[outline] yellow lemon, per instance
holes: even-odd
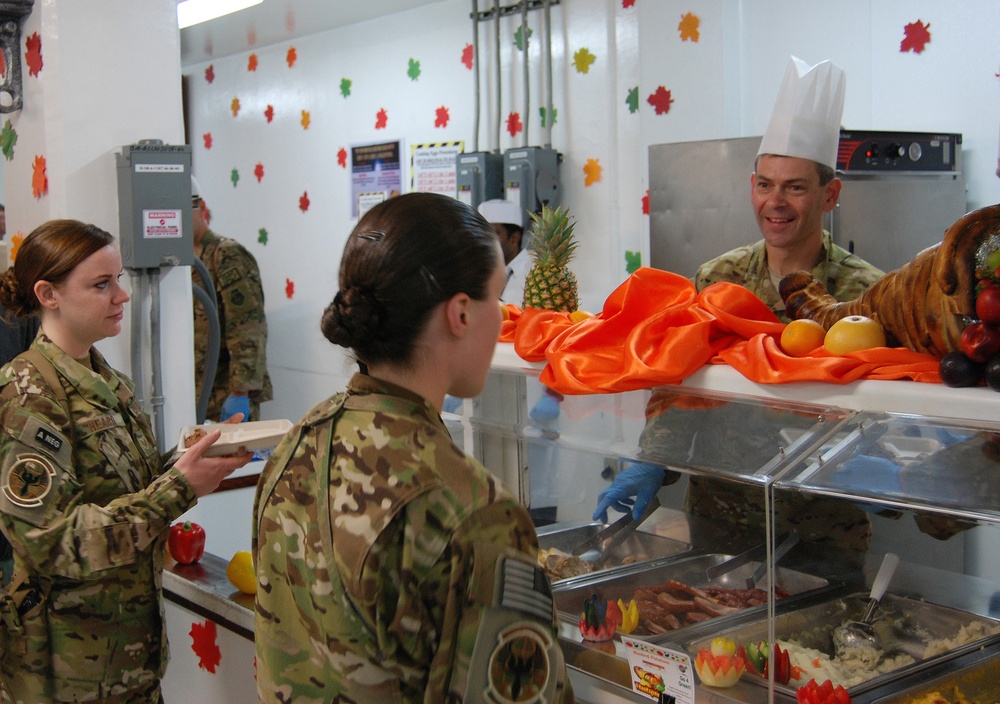
[[[827,332],[824,341],[824,346],[829,353],[835,355],[844,355],[852,352],[886,346],[885,332],[878,322],[865,316],[853,315],[841,319],[834,323]]]
[[[249,551],[237,551],[226,568],[226,575],[230,582],[242,592],[248,594],[255,594],[257,589],[257,583],[251,555]]]
[[[586,311],[582,310],[577,310],[570,313],[569,317],[572,323],[577,323],[590,317],[592,317],[592,314]]]
[[[821,324],[811,319],[800,319],[791,321],[782,332],[780,340],[780,345],[783,351],[790,356],[799,357],[806,355],[818,347],[822,346],[827,332]]]

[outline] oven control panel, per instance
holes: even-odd
[[[837,160],[837,171],[846,173],[877,172],[951,173],[956,174],[961,172],[961,151],[962,135],[953,133],[858,131],[841,130]]]

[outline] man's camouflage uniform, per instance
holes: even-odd
[[[537,538],[526,510],[480,465],[455,446],[438,413],[424,399],[400,387],[358,374],[347,389],[313,408],[275,450],[261,477],[255,502],[253,539],[258,579],[255,626],[259,693],[262,702],[376,702],[380,704],[509,701],[537,692],[545,703],[574,701],[558,641],[549,581],[536,564]]]
[[[196,502],[194,490],[177,469],[163,471],[148,419],[134,399],[131,381],[111,368],[96,350],[91,349],[90,368],[67,356],[41,331],[32,346],[53,364],[68,399],[72,422],[36,367],[18,358],[0,370],[0,522],[15,552],[13,576],[0,601],[0,666],[2,701],[40,702],[101,701],[158,701],[158,685],[168,658],[161,594],[163,551],[169,525]]]
[[[871,523],[864,511],[849,502],[821,497],[813,497],[786,492],[780,495],[776,507],[779,530],[797,527],[803,539],[863,551],[867,549],[871,539]],[[763,489],[701,477],[692,477],[686,500],[687,509],[694,516],[717,522],[745,533],[748,529],[758,538],[762,533],[765,511]],[[693,281],[699,291],[714,283],[726,281],[742,285],[759,297],[783,322],[788,322],[783,303],[771,279],[764,240],[754,244],[736,248],[700,266]],[[853,300],[884,275],[882,271],[833,243],[831,235],[823,230],[823,254],[810,273],[839,301]],[[747,430],[747,417],[700,419],[703,447],[711,445],[737,456],[748,451],[746,440],[753,436],[768,441],[768,451],[778,448],[780,439],[764,432],[758,435]],[[733,444],[721,439],[720,434],[727,423],[739,429],[740,439],[734,439]],[[751,472],[759,468],[748,455],[742,470]],[[663,442],[662,434],[647,429],[644,433],[661,436],[656,442]],[[725,409],[715,409],[709,413],[727,415]],[[662,428],[668,428],[664,418],[655,423]]]
[[[736,248],[699,266],[694,279],[695,287],[700,291],[712,284],[722,281],[732,282],[744,286],[756,295],[784,322],[790,322],[785,313],[785,306],[770,278],[764,239],[754,244]],[[839,301],[848,301],[857,298],[872,284],[883,276],[884,272],[832,242],[831,234],[823,231],[823,255],[811,271],[813,277],[826,286],[828,292]]]
[[[251,420],[260,420],[260,403],[273,399],[271,382],[266,365],[267,325],[264,310],[264,296],[259,270],[253,255],[235,240],[219,236],[209,229],[204,235],[200,258],[208,270],[214,283],[220,326],[220,345],[218,365],[206,415],[206,419],[219,420],[223,403],[231,391],[249,393]],[[200,395],[208,340],[208,319],[203,305],[195,298],[194,309],[195,364],[196,395]],[[195,275],[195,281],[200,285],[202,280]]]

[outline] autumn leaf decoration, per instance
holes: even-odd
[[[43,66],[43,62],[41,50],[41,38],[37,32],[35,32],[28,36],[25,42],[26,49],[25,60],[29,68],[29,75],[34,77],[38,76]]]
[[[596,56],[590,52],[588,48],[581,48],[574,54],[573,63],[577,73],[588,74],[590,67],[596,60]]]
[[[904,38],[900,44],[900,53],[911,51],[917,54],[922,53],[931,39],[930,31],[930,23],[925,24],[919,19],[915,22],[905,25],[904,30]]]
[[[515,112],[511,112],[507,119],[507,130],[512,137],[513,137],[520,133],[523,129],[523,125],[521,121],[519,113]]]
[[[700,23],[699,17],[690,12],[683,15],[678,26],[678,30],[682,41],[691,41],[697,43],[700,37],[699,27]]]
[[[192,623],[189,633],[192,639],[192,651],[199,657],[198,667],[206,670],[210,673],[215,673],[217,667],[221,661],[221,651],[217,643],[217,627],[213,621],[207,620],[203,623]]]
[[[586,162],[583,168],[585,175],[585,187],[588,187],[597,182],[600,181],[602,168],[598,159],[590,158]]]
[[[46,160],[44,156],[36,155],[32,165],[32,190],[33,196],[37,199],[48,193],[48,183],[46,171]]]
[[[663,86],[658,86],[655,92],[647,98],[647,102],[654,107],[656,115],[661,115],[669,112],[672,104],[674,102],[670,91],[665,89]]]

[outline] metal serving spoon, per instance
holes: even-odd
[[[873,668],[883,656],[883,646],[880,638],[870,624],[880,600],[884,594],[899,563],[899,556],[887,552],[873,582],[869,600],[861,620],[857,622],[849,622],[835,629],[833,636],[834,647],[838,658],[855,657],[868,669]]]

